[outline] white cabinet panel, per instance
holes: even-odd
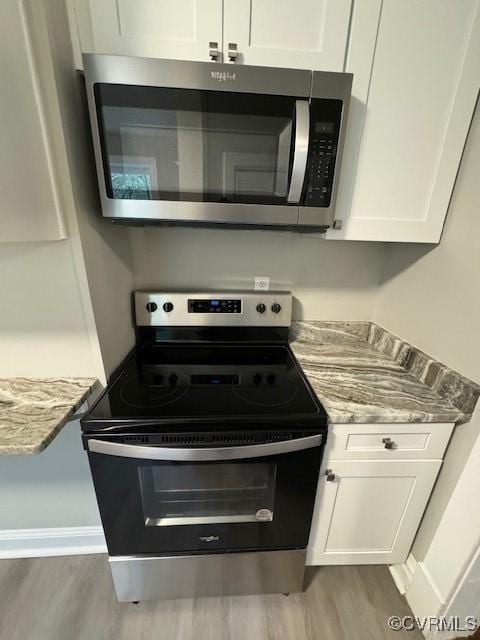
[[[307,563],[311,565],[334,564],[387,564],[404,562],[408,554],[442,461],[347,461],[331,460],[323,464],[319,482],[310,538]],[[327,467],[336,475],[330,482],[325,474]]]
[[[326,237],[342,239],[431,242],[439,241],[479,88],[478,61],[480,57],[480,20],[478,0],[446,0],[439,5],[435,0],[383,0],[368,92],[363,94],[364,125],[358,117],[346,143],[348,155],[349,144],[361,137],[356,176],[353,181],[352,171],[342,175],[339,198],[345,213],[351,208],[342,231],[329,231]],[[356,55],[348,57],[347,70],[352,70],[364,57],[363,34],[369,31],[364,22],[353,19],[349,46],[356,49]]]
[[[130,0],[89,0],[93,44],[93,51],[99,53],[196,60],[209,60],[209,42],[217,42],[221,51],[222,45],[222,0],[149,0],[134,2]],[[88,50],[88,37],[80,35],[81,46],[84,51]],[[78,15],[82,4],[87,0],[76,0]]]
[[[226,62],[229,42],[237,44],[239,54],[237,62],[254,65],[341,71],[344,65],[351,7],[351,0],[299,0],[293,4],[288,0],[224,0],[224,50]]]
[[[54,166],[40,84],[38,77],[30,24],[23,3],[13,0],[3,0],[0,4],[0,24],[9,26],[2,30],[0,49],[0,140],[0,200],[2,204],[2,213],[0,225],[0,242],[13,242],[58,240],[66,237],[55,176]]]
[[[414,459],[441,459],[448,443],[454,427],[453,423],[432,423],[378,424],[339,424],[330,426],[327,442],[325,456],[331,459],[339,460],[348,459],[354,460],[371,459],[379,460]]]

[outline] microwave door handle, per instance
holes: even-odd
[[[315,435],[291,440],[269,443],[231,447],[205,448],[184,448],[162,447],[151,447],[139,445],[128,445],[120,443],[94,439],[88,440],[88,448],[89,452],[119,457],[133,458],[146,460],[169,461],[218,461],[255,458],[294,452],[320,446],[322,442],[322,435]]]
[[[310,109],[308,101],[304,100],[297,100],[295,103],[295,116],[294,114],[295,127],[293,162],[290,184],[287,200],[288,203],[299,203],[301,198],[307,163],[309,141],[310,119]]]

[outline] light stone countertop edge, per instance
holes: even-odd
[[[59,377],[55,378],[25,377],[0,378],[0,455],[37,455],[46,449],[87,399],[100,385],[94,377]]]

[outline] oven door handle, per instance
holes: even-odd
[[[199,448],[152,447],[137,445],[130,445],[102,440],[92,439],[88,440],[88,450],[93,453],[98,453],[110,456],[163,461],[217,461],[241,459],[246,459],[284,454],[320,446],[322,442],[322,435],[316,435],[296,439],[277,442],[231,447]]]
[[[295,103],[295,131],[294,146],[293,163],[289,190],[287,198],[287,203],[299,203],[301,198],[307,163],[309,141],[310,119],[310,107],[308,101],[304,100],[297,100]]]

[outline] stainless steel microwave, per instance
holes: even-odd
[[[256,226],[295,229],[319,229],[332,225],[352,82],[352,74],[104,55],[84,54],[85,78],[103,217],[134,224],[166,224]]]

